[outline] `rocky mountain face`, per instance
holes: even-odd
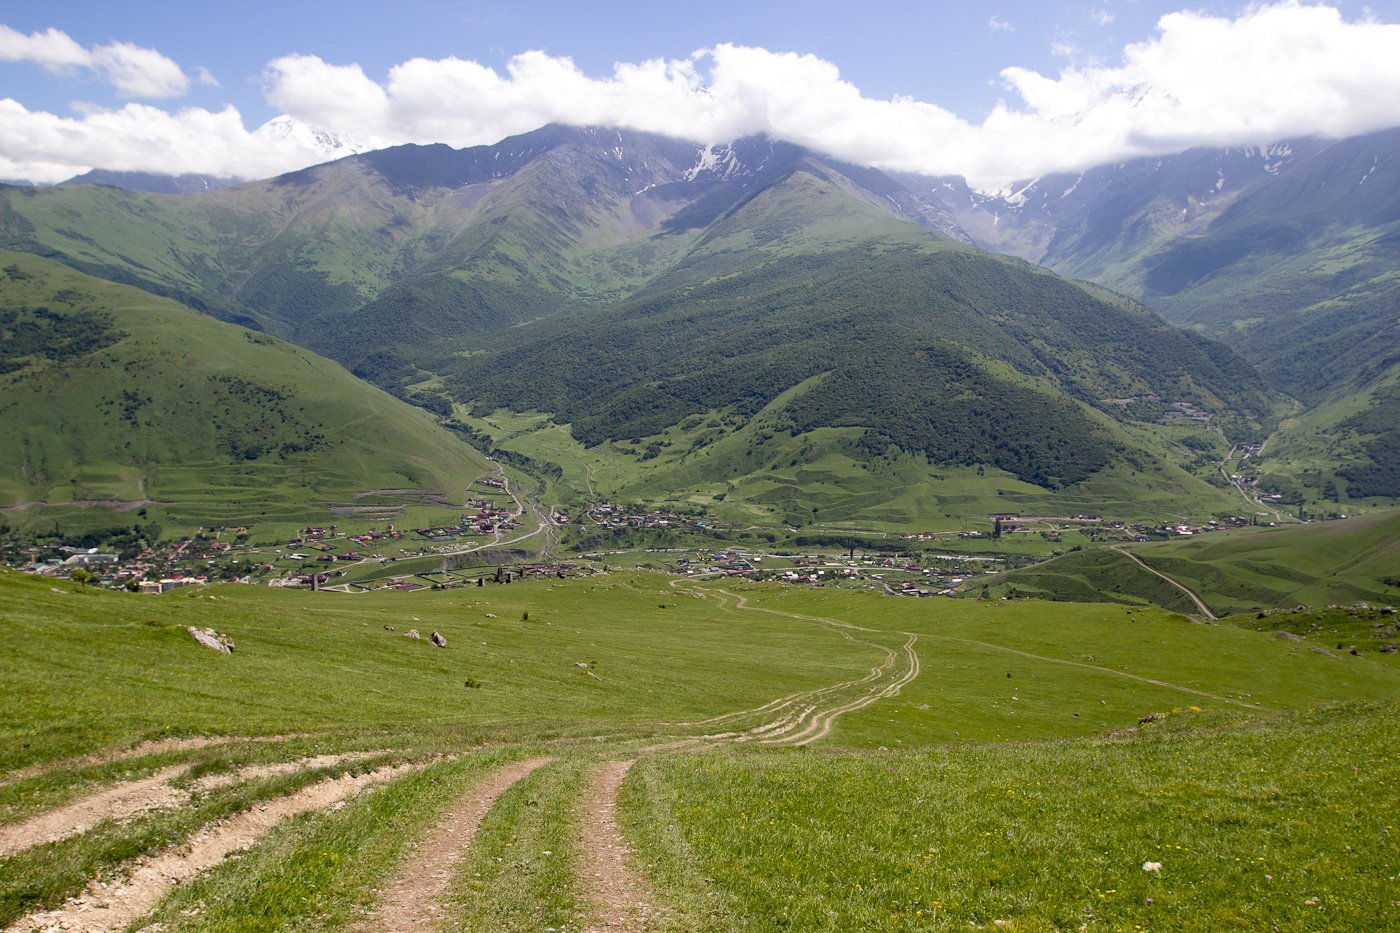
[[[1393,297],[1388,275],[1400,258],[1400,129],[1339,141],[1301,140],[1248,149],[1191,150],[1179,155],[1098,167],[1079,175],[1057,175],[1020,182],[997,194],[974,193],[959,179],[900,179],[928,198],[939,201],[979,246],[1024,257],[1070,276],[1092,280],[1142,300],[1170,320],[1222,337],[1262,365],[1280,358],[1279,328],[1289,333],[1286,343],[1296,345],[1301,312],[1317,337],[1342,328],[1323,321],[1345,308],[1351,328],[1361,307],[1388,304]],[[1317,387],[1287,369],[1278,375],[1281,387],[1304,394]],[[1331,375],[1322,373],[1321,388],[1327,388]]]

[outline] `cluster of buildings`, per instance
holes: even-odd
[[[75,571],[82,571],[86,576],[78,576],[93,585],[116,589],[124,588],[134,592],[157,593],[209,582],[209,568],[213,562],[227,553],[229,543],[202,532],[191,538],[183,539],[160,551],[147,547],[136,552],[123,554],[92,547],[82,547],[62,544],[21,548],[10,556],[9,563],[21,571],[57,578],[74,578]]]
[[[771,562],[792,565],[764,567],[764,557],[737,548],[695,559],[679,558],[672,569],[686,575],[701,574],[819,586],[846,584],[880,589],[892,595],[917,596],[955,596],[968,579],[993,570],[987,558],[967,558],[986,565],[972,568],[955,564],[943,568],[925,567],[909,555],[858,558],[821,555],[787,556],[767,555]]]
[[[476,511],[462,513],[457,524],[414,529],[415,533],[426,540],[435,541],[450,541],[464,536],[485,535],[512,530],[520,526],[519,516],[507,507],[479,498],[468,501],[468,508]]]
[[[641,513],[630,513],[622,506],[607,503],[590,507],[587,512],[589,518],[598,525],[609,528],[674,528],[686,523],[681,516],[673,512],[656,510]]]

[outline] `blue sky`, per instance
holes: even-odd
[[[1272,142],[1259,134],[1346,133],[1400,123],[1400,80],[1385,60],[1400,60],[1400,0],[1191,4],[1119,0],[993,3],[895,2],[838,3],[821,0],[689,5],[624,2],[350,2],[195,4],[156,0],[100,4],[51,0],[0,6],[0,46],[0,177],[51,181],[72,166],[138,167],[252,176],[315,158],[305,135],[250,136],[280,113],[363,146],[441,139],[455,145],[490,142],[549,119],[614,122],[717,142],[716,133],[766,131],[870,164],[981,176],[990,184],[1016,176],[1198,143]],[[615,68],[657,60],[668,66],[621,78]],[[1309,64],[1294,53],[1324,35]],[[1123,102],[1146,89],[1149,107]],[[695,59],[698,49],[732,50]],[[1192,87],[1196,72],[1215,84]],[[1271,98],[1274,80],[1288,107]],[[1161,19],[1186,9],[1195,16]]]
[[[536,0],[443,3],[432,0],[213,4],[162,2],[96,3],[48,0],[16,5],[0,14],[0,22],[27,33],[55,26],[84,46],[120,40],[156,49],[188,69],[206,67],[221,86],[195,88],[186,102],[213,108],[232,101],[249,119],[260,123],[278,112],[264,101],[259,76],[267,61],[292,53],[315,55],[331,63],[359,63],[368,73],[382,78],[392,66],[410,58],[470,58],[500,69],[511,55],[534,49],[572,58],[587,74],[606,74],[615,62],[684,57],[696,49],[726,42],[781,51],[812,53],[839,66],[842,76],[876,99],[902,94],[936,103],[968,119],[980,119],[1005,92],[998,77],[1001,68],[1015,64],[1050,72],[1068,59],[1056,49],[1075,48],[1079,57],[1115,58],[1126,44],[1149,36],[1157,17],[1187,4],[1152,2],[1012,2],[984,5],[961,2],[784,2],[673,4],[627,0],[593,4]],[[0,93],[48,110],[65,110],[74,98],[111,104],[119,97],[90,75],[74,74],[58,80],[27,63],[0,63]],[[1241,3],[1191,3],[1191,8],[1229,14]],[[1400,7],[1399,2],[1369,4],[1374,11]],[[1362,3],[1337,5],[1359,15]]]

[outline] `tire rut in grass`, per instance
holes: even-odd
[[[837,718],[897,694],[919,674],[920,666],[915,644],[918,636],[904,631],[905,643],[899,650],[892,648],[871,637],[877,634],[876,630],[830,618],[804,615],[766,608],[749,609],[746,597],[722,589],[703,592],[718,595],[727,610],[729,599],[735,600],[731,611],[760,611],[830,628],[848,640],[862,642],[883,652],[885,657],[863,677],[789,695],[752,709],[738,711],[683,725],[731,723],[760,714],[773,717],[745,730],[688,737],[642,748],[647,752],[670,751],[700,752],[731,744],[745,743],[805,745],[826,738]]]
[[[73,802],[14,824],[0,826],[0,857],[79,834],[108,819],[121,820],[154,810],[173,808],[187,803],[193,793],[225,787],[240,781],[264,778],[306,769],[314,769],[374,756],[383,752],[358,752],[341,755],[326,755],[289,762],[248,766],[228,773],[209,775],[195,780],[187,787],[177,787],[173,782],[188,770],[188,764],[182,764],[160,769],[147,777],[110,786]]]
[[[189,751],[229,744],[248,742],[283,742],[302,737],[297,735],[251,736],[214,736],[171,738],[147,741],[127,748],[109,749],[70,759],[42,763],[25,767],[0,775],[0,783],[8,783],[40,776],[59,770],[107,764],[173,751]]]
[[[631,865],[632,853],[615,818],[619,788],[633,764],[631,760],[606,762],[596,774],[592,791],[585,804],[580,845],[580,873],[584,888],[593,908],[593,919],[585,929],[590,933],[640,933],[646,929],[654,909],[650,893],[642,877]]]
[[[146,778],[121,783],[104,789],[66,805],[14,824],[0,826],[0,856],[9,855],[27,848],[65,838],[85,831],[105,819],[128,816],[164,805],[172,796],[171,781],[186,771],[184,764],[158,770]]]
[[[136,860],[127,878],[110,882],[94,881],[83,893],[71,898],[58,909],[29,915],[8,927],[5,933],[49,933],[56,930],[71,933],[102,933],[124,929],[147,914],[172,887],[215,865],[231,853],[251,847],[264,833],[287,817],[329,807],[366,788],[385,782],[422,766],[414,763],[388,766],[367,773],[327,779],[203,829],[182,845]]]
[[[409,933],[430,928],[434,923],[441,901],[481,822],[500,796],[514,784],[553,759],[549,757],[539,757],[513,763],[501,768],[473,787],[429,833],[418,850],[412,853],[399,875],[388,887],[373,919],[357,926],[358,930]]]

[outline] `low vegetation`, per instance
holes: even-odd
[[[632,571],[587,579],[522,581],[509,586],[353,596],[228,585],[149,598],[0,574],[0,704],[4,717],[0,828],[45,815],[94,793],[182,768],[190,794],[135,817],[117,818],[0,860],[0,904],[8,921],[74,897],[95,874],[116,877],[248,808],[285,800],[330,775],[405,764],[388,785],[282,821],[251,840],[252,847],[164,893],[147,919],[174,930],[335,930],[364,923],[439,815],[502,765],[544,752],[554,759],[502,793],[440,895],[439,916],[460,929],[519,930],[586,926],[596,892],[584,888],[580,820],[600,760],[638,758],[618,800],[618,820],[646,885],[652,929],[966,929],[968,924],[1025,929],[1127,929],[1384,928],[1396,919],[1385,894],[1396,785],[1398,669],[1373,650],[1353,656],[1235,625],[1204,626],[1150,606],[903,600],[849,590],[710,583]],[[186,634],[186,625],[211,627],[235,640],[233,655],[213,653]],[[137,743],[170,736],[210,737],[220,745],[181,745],[114,759]],[[1330,618],[1274,617],[1277,629],[1336,624]],[[402,636],[407,627],[443,633],[447,648]],[[240,779],[246,768],[291,763],[281,775]],[[821,711],[807,730],[781,725],[805,710]],[[319,766],[303,755],[358,755]]]

